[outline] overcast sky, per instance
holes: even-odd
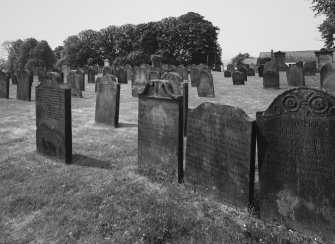
[[[52,48],[62,45],[64,40],[71,35],[77,34],[81,31],[87,29],[99,30],[110,25],[137,24],[160,20],[166,17],[172,16],[176,17],[191,11],[202,15],[220,29],[219,40],[222,50],[222,61],[228,60],[240,52],[248,52],[253,56],[257,58],[260,52],[274,50],[274,51],[315,50],[322,48],[324,44],[316,27],[322,22],[322,17],[315,18],[311,8],[311,0],[194,0],[190,1],[182,0],[143,0],[139,1],[131,0],[22,0],[0,0],[1,11],[0,18],[0,43],[6,40],[24,39],[32,37],[38,40],[46,40]]]

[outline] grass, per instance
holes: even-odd
[[[11,86],[9,101],[0,99],[0,243],[331,243],[331,241],[310,233],[301,233],[289,229],[280,223],[264,223],[253,214],[239,210],[216,200],[210,196],[194,191],[190,185],[171,182],[162,176],[150,171],[139,171],[137,167],[137,99],[131,97],[130,85],[123,85],[121,89],[120,128],[114,128],[94,123],[95,100],[94,85],[88,84],[82,98],[72,98],[73,160],[72,165],[66,165],[59,160],[42,156],[36,153],[35,138],[35,103],[15,100],[15,86]],[[285,80],[281,90],[271,90],[265,93],[262,87],[262,81],[256,77],[251,77],[245,86],[233,87],[230,79],[223,78],[223,73],[214,73],[216,98],[198,98],[194,88],[190,88],[190,105],[195,106],[205,101],[209,100],[237,106],[245,110],[253,118],[256,111],[264,110],[275,96],[285,90]],[[317,76],[309,81],[311,86],[317,86]],[[32,98],[36,97],[33,90]]]

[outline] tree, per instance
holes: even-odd
[[[30,56],[25,65],[25,68],[29,68],[33,69],[36,68],[40,68],[44,70],[51,70],[55,64],[56,60],[55,56],[47,41],[43,40],[42,39],[32,51]]]
[[[243,60],[247,58],[250,58],[250,54],[248,53],[239,53],[239,54],[235,56],[231,59],[231,63],[235,66],[233,67],[236,67],[243,63]]]

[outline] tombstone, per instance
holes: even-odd
[[[149,75],[149,80],[156,80],[161,79],[161,73],[157,71],[151,71]]]
[[[124,68],[120,67],[116,69],[116,73],[115,75],[117,79],[118,83],[125,84],[129,83],[128,82],[127,77],[127,72]]]
[[[263,76],[263,88],[266,89],[270,88],[279,89],[280,84],[279,81],[280,81],[279,76],[279,69],[278,65],[272,62],[268,62],[264,65]]]
[[[315,61],[309,61],[305,63],[303,67],[305,77],[306,76],[314,76],[316,73],[317,72],[316,63]]]
[[[183,86],[182,84],[183,90],[183,134],[185,138],[187,135],[187,123],[188,107],[188,82],[183,82]]]
[[[70,89],[71,87],[71,95],[77,97],[82,98],[82,90],[80,88],[80,77],[77,75],[75,70],[71,70],[68,74],[67,77],[67,85]]]
[[[104,66],[102,70],[102,72],[103,76],[109,74],[113,75],[112,74],[112,70],[110,66]]]
[[[330,93],[335,94],[335,62],[331,62],[324,65],[322,67],[320,71],[320,89],[323,90],[324,90]]]
[[[51,79],[58,83],[59,84],[63,84],[63,78],[61,74],[57,72],[46,72],[48,73],[41,74],[39,77],[39,81],[42,81],[44,79]]]
[[[233,85],[245,85],[245,83],[244,74],[242,72],[238,71],[234,71],[232,74],[232,77]]]
[[[85,91],[85,81],[84,72],[80,70],[76,70],[75,73],[75,74],[79,76],[79,86],[81,91]]]
[[[231,77],[231,72],[227,70],[225,71],[224,72],[224,77]]]
[[[103,70],[104,69],[100,66],[98,66],[98,74],[102,74]]]
[[[258,67],[258,71],[259,77],[263,77],[264,64],[263,66],[263,64]]]
[[[296,65],[291,65],[288,70],[288,85],[291,86],[297,86],[297,87],[301,86],[305,86],[305,80],[303,70],[304,69]]]
[[[251,68],[248,68],[247,71],[247,76],[255,76],[255,70]]]
[[[255,128],[255,123],[242,109],[220,104],[206,102],[193,109],[189,109],[188,119],[186,157],[185,180],[200,187],[199,188],[216,196],[221,200],[247,210],[253,202],[254,179],[255,167],[255,147],[256,139]]]
[[[202,70],[208,71],[206,72],[211,73],[211,69],[207,66],[203,64],[199,64],[197,67],[200,73]]]
[[[200,73],[197,67],[196,66],[192,66],[191,68],[190,75],[191,81],[191,85],[192,87],[196,87],[197,86],[197,82],[199,74]]]
[[[152,67],[153,68],[161,68],[162,66],[162,56],[160,55],[151,55]]]
[[[182,78],[182,80],[188,80],[188,72],[187,68],[179,66],[177,67],[175,72],[179,74]]]
[[[317,60],[316,59],[317,70],[321,70],[322,66],[330,62],[333,62],[333,51],[322,50],[320,51],[314,52]]]
[[[301,68],[303,68],[304,65],[302,61],[298,61],[297,63],[296,61],[296,66],[297,66]]]
[[[72,139],[71,116],[71,90],[68,88],[60,88],[55,78],[53,79],[45,79],[35,88],[36,92],[36,140],[37,152],[45,155],[52,156],[62,159],[67,163],[70,163],[72,158]],[[45,77],[50,77],[53,75],[50,74]]]
[[[207,72],[206,70],[202,70],[201,72],[200,70],[199,80],[197,84],[197,88],[198,96],[201,97],[215,97],[214,90],[213,78],[212,74]]]
[[[148,78],[145,69],[138,67],[135,71],[134,78],[134,82],[132,88],[132,97],[138,97],[138,93],[142,93],[143,92],[145,87],[148,82]]]
[[[183,117],[182,96],[171,93],[172,88],[169,81],[161,80],[147,82],[144,91],[139,94],[138,130],[138,161],[140,169],[151,170],[159,172],[172,179],[178,178],[179,183],[183,181]]]
[[[234,67],[232,64],[228,64],[227,66],[227,70],[231,72],[232,74],[235,70]]]
[[[258,129],[257,141],[259,169],[260,195],[260,209],[261,217],[265,220],[280,220],[287,228],[302,229],[308,229],[320,233],[328,233],[333,236],[335,232],[335,220],[334,216],[335,210],[335,169],[334,164],[335,152],[334,148],[335,142],[335,97],[317,89],[302,87],[288,90],[278,96],[264,112],[257,112],[256,117]]]
[[[93,65],[94,73],[96,75],[98,75],[98,67],[95,63],[95,65]]]
[[[239,66],[238,68],[237,66],[237,71],[239,71],[243,74],[244,80],[245,81],[247,81],[247,68],[244,66]]]
[[[84,75],[87,74],[88,74],[89,66],[88,65],[84,65],[83,68]]]
[[[287,69],[287,65],[285,63],[285,59],[286,53],[279,51],[274,53],[275,63],[278,65],[279,71],[286,71]]]
[[[96,102],[95,119],[96,123],[100,123],[114,126],[115,128],[118,127],[119,114],[120,94],[120,85],[112,74],[108,74],[97,80],[96,84],[97,88]]]
[[[31,101],[31,86],[33,78],[32,72],[31,72],[28,70],[19,70],[16,72],[17,80],[17,99],[21,100],[30,101]]]
[[[88,83],[95,83],[95,72],[92,66],[89,66],[88,71]]]
[[[0,69],[0,99],[2,98],[9,99],[9,77],[4,71],[3,73]]]
[[[252,64],[249,64],[249,68],[254,69],[252,70],[256,71],[256,65],[254,63],[250,63]]]

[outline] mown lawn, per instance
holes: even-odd
[[[86,84],[86,89],[83,93],[83,98],[72,98],[73,163],[69,166],[56,159],[45,157],[36,153],[35,138],[35,101],[27,102],[16,100],[16,86],[11,86],[9,100],[0,99],[0,243],[331,243],[331,241],[311,233],[301,233],[287,228],[279,223],[263,223],[257,216],[217,201],[210,196],[197,192],[188,184],[181,184],[170,182],[162,176],[149,171],[139,172],[137,165],[137,98],[132,98],[130,85],[122,85],[121,90],[120,117],[120,128],[114,128],[94,123],[95,99],[94,84]],[[230,78],[223,78],[223,73],[214,73],[216,98],[197,98],[196,88],[189,88],[190,108],[206,101],[220,102],[244,109],[250,117],[255,118],[255,112],[264,110],[276,96],[287,88],[285,77],[282,73],[282,90],[262,90],[262,79],[251,76],[245,86],[233,86]],[[318,88],[318,77],[307,77],[307,85]],[[32,98],[35,99],[34,82]]]

